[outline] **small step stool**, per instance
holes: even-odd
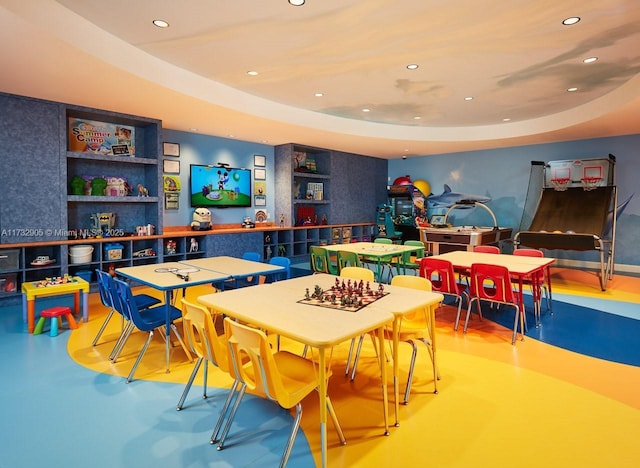
[[[50,336],[54,337],[58,335],[58,322],[61,317],[66,316],[67,320],[70,329],[77,329],[78,327],[76,322],[71,312],[71,308],[66,306],[56,306],[42,311],[33,333],[35,335],[41,334],[42,332],[47,318],[51,318]]]

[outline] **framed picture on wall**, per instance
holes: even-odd
[[[178,143],[164,142],[163,145],[163,155],[166,156],[179,157],[180,155],[180,146]]]
[[[165,210],[179,210],[179,193],[165,193]]]
[[[164,159],[163,162],[163,172],[166,174],[180,174],[180,161]]]
[[[265,167],[266,165],[266,157],[263,155],[254,154],[254,166],[259,167]]]
[[[266,180],[266,170],[264,169],[254,169],[254,179],[257,180]]]
[[[266,197],[261,195],[257,195],[255,196],[254,197],[254,205],[257,206],[266,206]]]

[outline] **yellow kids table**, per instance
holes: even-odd
[[[88,322],[88,298],[90,287],[90,283],[79,277],[73,276],[65,283],[44,285],[46,281],[24,282],[22,285],[22,296],[23,320],[27,321],[28,332],[33,334],[35,319],[35,298],[40,297],[59,295],[74,294],[74,312],[77,313],[80,309],[80,295],[82,292],[82,313],[84,322]]]

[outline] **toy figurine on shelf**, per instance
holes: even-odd
[[[172,255],[176,254],[177,245],[175,240],[168,240],[166,243],[166,254],[168,255]]]
[[[192,237],[190,241],[190,249],[189,251],[190,253],[197,252],[199,247],[198,243],[196,239],[197,238]]]
[[[191,225],[191,230],[211,230],[211,213],[208,209],[204,208],[197,208],[193,214]]]
[[[147,188],[142,184],[138,184],[137,186],[138,192],[138,197],[147,197],[149,196],[149,192]]]

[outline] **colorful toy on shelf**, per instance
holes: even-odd
[[[77,279],[67,274],[63,276],[53,277],[48,277],[42,280],[34,282],[35,287],[48,287],[60,285],[60,284],[77,283],[78,281]]]
[[[192,230],[211,230],[211,212],[206,208],[197,208],[193,214],[193,219],[191,225]]]
[[[167,240],[166,244],[165,249],[167,255],[175,255],[177,250],[177,245],[175,240]]]
[[[196,239],[197,238],[192,237],[190,240],[190,249],[189,251],[190,253],[197,252],[199,247],[198,243]]]
[[[72,177],[70,183],[71,195],[76,195],[80,196],[85,195],[85,187],[86,181],[81,177],[76,175]]]
[[[138,192],[138,197],[147,197],[149,196],[149,192],[147,188],[142,184],[138,184],[137,186]]]
[[[96,213],[91,215],[91,219],[92,219],[94,223],[94,227],[95,231],[100,232],[108,232],[114,229],[116,216],[115,213]]]
[[[135,258],[148,257],[152,257],[156,256],[156,255],[155,251],[151,248],[145,248],[147,249],[142,249],[134,252],[132,255]]]
[[[49,256],[37,256],[31,263],[32,266],[39,266],[37,267],[50,265],[56,263],[56,259],[50,259]]]

